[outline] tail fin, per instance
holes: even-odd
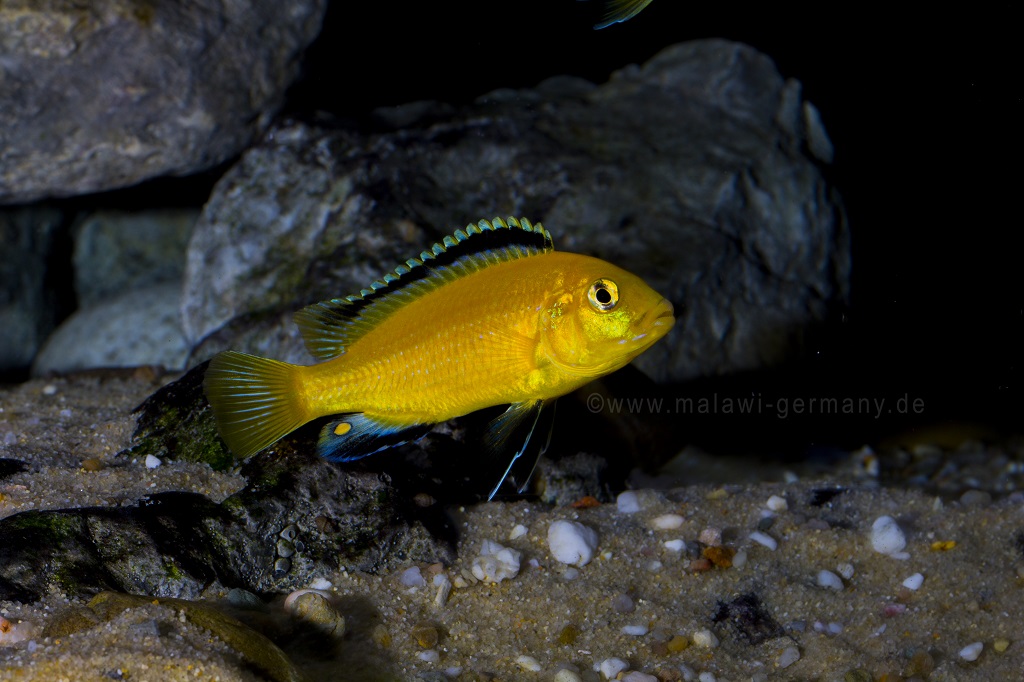
[[[305,423],[309,419],[295,399],[299,366],[234,351],[225,351],[214,357],[205,374],[204,389],[213,410],[220,434],[231,450],[239,457],[246,458],[262,450]]]

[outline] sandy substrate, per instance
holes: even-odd
[[[254,660],[237,639],[173,602],[138,603],[60,632],[52,628],[88,602],[55,593],[34,604],[0,603],[0,680],[248,680],[271,679],[350,680],[600,680],[608,674],[635,682],[647,680],[1015,680],[1024,676],[1024,531],[1024,495],[968,496],[951,502],[921,493],[828,479],[767,484],[694,486],[626,495],[619,504],[551,508],[535,502],[491,503],[450,510],[460,532],[457,562],[450,566],[411,565],[389,576],[341,573],[322,576],[320,587],[345,621],[345,635],[307,637],[282,607],[283,596],[258,608],[225,610],[281,646],[294,667],[274,670]],[[31,469],[0,480],[0,517],[24,510],[130,504],[157,490],[192,490],[220,500],[245,483],[237,476],[218,474],[201,465],[167,462],[156,468],[115,458],[135,425],[127,412],[158,386],[157,376],[139,372],[40,381],[0,390],[0,457],[26,461]],[[584,565],[565,564],[553,556],[548,530],[559,520],[577,522],[597,533],[595,555]],[[880,553],[872,546],[872,525],[881,516],[891,516],[906,536],[905,558]],[[519,553],[519,572],[507,563],[513,551],[480,558],[489,539]],[[504,571],[512,575],[495,584],[476,579]],[[227,595],[210,595],[210,602],[228,604]]]

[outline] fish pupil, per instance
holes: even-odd
[[[613,281],[604,279],[599,279],[592,284],[588,292],[588,298],[592,306],[597,310],[601,312],[605,312],[609,311],[615,307],[618,301],[618,290],[617,286]]]

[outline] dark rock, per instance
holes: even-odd
[[[319,31],[326,3],[322,0],[292,0],[288,2],[227,0],[213,4],[103,0],[77,4],[66,0],[14,1],[0,6],[0,45],[4,45],[0,89],[0,203],[26,202],[44,197],[68,196],[130,185],[159,175],[182,175],[209,168],[239,153],[267,124],[297,72],[298,57]]]
[[[371,133],[290,123],[274,129],[221,180],[205,208],[189,248],[182,321],[197,361],[227,347],[270,354],[288,361],[309,361],[289,316],[302,305],[355,292],[467,222],[512,214],[543,222],[554,236],[556,248],[594,254],[639,274],[676,304],[678,323],[670,336],[636,361],[643,370],[661,382],[775,364],[793,355],[811,327],[822,322],[848,294],[849,240],[844,210],[820,170],[832,153],[815,108],[802,100],[799,83],[784,80],[767,57],[739,44],[713,40],[683,44],[665,50],[642,67],[625,69],[600,88],[575,79],[553,79],[532,90],[495,92],[462,109],[426,105],[379,112],[383,132]]]
[[[48,267],[60,265],[50,262],[54,255],[55,245],[63,217],[60,211],[44,208],[28,208],[0,212],[0,330],[0,373],[28,367],[45,339],[56,325],[59,313],[53,290],[48,281]]]
[[[719,602],[717,611],[712,619],[715,623],[725,623],[735,632],[743,637],[751,646],[756,646],[770,639],[784,636],[785,632],[782,627],[763,606],[760,599],[756,594],[748,593],[737,597],[729,602]]]

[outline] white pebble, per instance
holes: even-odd
[[[871,537],[872,546],[875,551],[885,555],[892,556],[902,552],[906,545],[906,539],[903,532],[891,516],[882,516],[875,520],[872,526]]]
[[[648,630],[647,626],[643,625],[626,625],[621,628],[621,632],[624,634],[634,636],[642,636],[647,634]]]
[[[523,670],[531,672],[539,672],[542,668],[538,660],[532,656],[524,655],[519,655],[515,660],[516,662]]]
[[[904,580],[902,584],[907,588],[915,591],[919,589],[923,583],[924,577],[921,573],[915,573]]]
[[[435,606],[440,607],[444,606],[450,594],[452,587],[452,581],[443,573],[435,576],[432,582],[437,588],[434,599]]]
[[[788,503],[785,498],[777,495],[773,495],[766,501],[766,506],[773,511],[784,511],[788,509]]]
[[[973,661],[977,660],[982,652],[984,646],[982,642],[975,642],[966,646],[960,650],[959,655],[961,658],[967,661]]]
[[[427,585],[426,580],[422,575],[419,567],[413,566],[406,569],[399,575],[399,583],[406,587],[422,587]]]
[[[330,581],[322,577],[319,577],[310,582],[309,587],[315,590],[329,590],[333,586]]]
[[[153,455],[147,455],[145,459],[145,466],[149,469],[153,469],[159,467],[163,462],[157,457]]]
[[[51,396],[56,394],[58,389],[55,385],[51,384],[47,384],[42,388],[42,393],[47,396]]]
[[[666,541],[662,544],[669,550],[675,552],[681,552],[686,549],[686,545],[684,540],[680,539],[675,539]]]
[[[716,648],[719,644],[719,640],[711,630],[703,629],[695,632],[692,636],[693,643],[697,646],[705,648]]]
[[[684,663],[679,663],[678,668],[684,682],[691,682],[698,678],[694,670]]]
[[[701,543],[710,546],[720,546],[722,542],[721,529],[715,528],[706,528],[702,530],[698,538]]]
[[[553,678],[553,682],[582,682],[583,678],[575,671],[564,668],[558,671]]]
[[[612,657],[601,661],[596,668],[607,679],[613,679],[621,672],[625,670],[628,666],[627,662],[619,658]]]
[[[750,533],[749,538],[773,551],[777,549],[778,544],[776,540],[770,536],[760,531]]]
[[[622,682],[659,682],[658,678],[652,675],[637,671],[631,671],[620,678]]]
[[[699,682],[717,682],[717,678],[713,673],[707,671],[700,673],[698,678]]]
[[[421,660],[428,663],[434,663],[438,662],[440,657],[438,651],[434,649],[430,649],[428,650],[422,651],[417,654],[417,657]]]
[[[838,573],[842,578],[846,580],[850,580],[854,576],[855,572],[854,566],[850,563],[840,563],[836,569]]]
[[[492,583],[498,583],[505,579],[516,577],[520,569],[521,552],[513,549],[507,548],[492,540],[484,540],[482,544],[480,554],[471,561],[471,569],[473,576],[480,581]]]
[[[562,574],[562,579],[569,581],[574,580],[579,577],[580,573],[578,569],[570,567],[565,570]]]
[[[511,529],[508,539],[510,540],[514,540],[527,534],[528,530],[527,527],[521,524],[517,524]]]
[[[779,655],[777,663],[780,668],[786,668],[796,662],[800,659],[800,653],[798,648],[792,646],[784,649]]]
[[[746,564],[748,556],[746,550],[740,550],[733,556],[732,563],[733,568],[741,568]]]
[[[641,508],[638,495],[632,491],[627,491],[617,495],[616,503],[619,513],[630,514],[640,512]]]
[[[562,563],[583,566],[590,562],[598,545],[598,537],[597,532],[580,523],[563,520],[556,520],[550,526],[548,532],[548,546],[555,559]]]
[[[680,528],[683,524],[684,520],[682,516],[677,514],[665,514],[656,517],[651,520],[651,525],[654,529],[661,530],[672,530]]]
[[[820,570],[817,575],[817,584],[820,586],[837,591],[841,591],[844,586],[840,577],[831,571],[825,570]]]

